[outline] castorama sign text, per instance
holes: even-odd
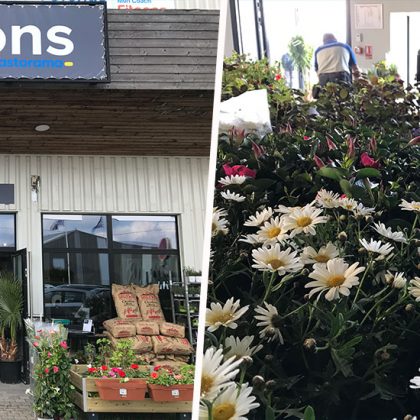
[[[0,7],[0,80],[42,80],[46,79],[80,81],[86,80],[94,82],[108,81],[105,22],[106,16],[106,8],[104,4],[33,4],[29,3],[11,4],[2,3]]]

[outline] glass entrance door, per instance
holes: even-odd
[[[12,264],[14,277],[20,281],[22,286],[23,305],[22,318],[24,319],[28,317],[30,312],[29,310],[28,287],[27,257],[27,249],[22,249],[12,255]],[[26,333],[23,325],[19,339],[22,358],[22,365],[21,376],[24,383],[29,383],[29,345],[25,339]]]

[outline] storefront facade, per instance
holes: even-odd
[[[6,80],[0,84],[0,180],[7,192],[0,196],[0,240],[4,245],[0,260],[6,270],[12,267],[9,257],[16,250],[27,250],[27,281],[28,315],[53,318],[88,317],[100,320],[107,316],[109,286],[113,283],[139,283],[158,282],[165,286],[169,279],[179,279],[185,266],[200,269],[204,220],[218,23],[218,12],[193,10],[143,11],[108,10],[108,29],[110,83],[94,83]],[[80,313],[80,300],[87,313]],[[44,125],[50,127],[45,131],[36,131]]]

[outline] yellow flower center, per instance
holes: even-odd
[[[331,259],[326,255],[319,254],[314,257],[314,260],[320,263],[325,263],[329,261]]]
[[[230,403],[224,403],[215,406],[212,411],[213,417],[214,420],[228,420],[232,418],[235,414],[236,412],[236,408],[234,404]]]
[[[283,261],[279,259],[274,259],[267,261],[267,264],[272,265],[270,266],[274,269],[277,269],[285,265]]]
[[[214,377],[206,375],[202,375],[201,382],[201,394],[202,396],[206,396],[211,390],[214,384]]]
[[[311,224],[313,219],[307,216],[303,216],[298,218],[297,217],[296,222],[297,226],[301,227],[305,227]]]
[[[207,321],[211,324],[215,324],[219,321],[222,325],[232,320],[234,314],[231,312],[214,312],[207,316]]]
[[[328,286],[331,287],[336,287],[340,286],[344,283],[345,279],[345,276],[341,274],[337,274],[339,275],[334,275],[328,278],[327,283]]]
[[[267,230],[267,236],[271,239],[277,237],[281,232],[281,228],[277,227],[273,227]]]

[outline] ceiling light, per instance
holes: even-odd
[[[42,132],[48,131],[50,128],[50,126],[46,124],[42,124],[35,126],[35,131]]]

